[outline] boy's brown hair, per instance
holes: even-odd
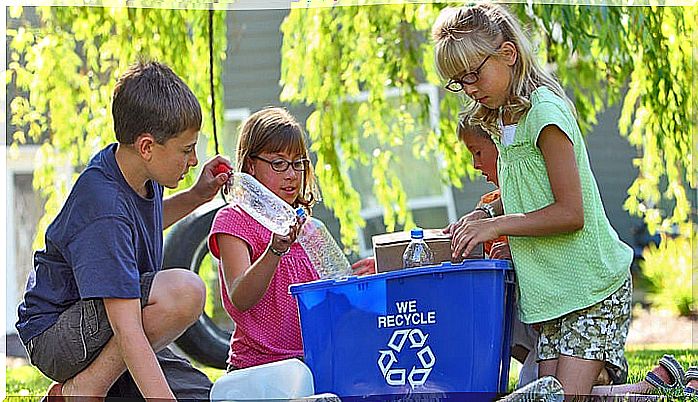
[[[154,61],[139,61],[129,67],[125,73],[120,77],[114,89],[112,105],[112,114],[114,122],[114,130],[118,141],[123,144],[133,144],[137,137],[144,133],[151,133],[157,143],[163,144],[169,139],[187,130],[194,129],[198,131],[201,127],[202,117],[201,107],[196,97],[187,85],[167,65]]]

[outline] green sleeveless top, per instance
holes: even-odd
[[[570,233],[538,237],[509,236],[510,247],[518,282],[520,301],[521,320],[526,323],[546,321],[600,302],[619,288],[628,277],[632,256],[632,249],[621,241],[607,219],[595,179],[592,173],[583,138],[573,114],[564,101],[545,86],[534,91],[531,96],[532,108],[518,121],[513,142],[505,147],[497,137],[493,138],[499,150],[498,168],[502,203],[506,214],[525,213],[542,209],[554,202],[544,159],[536,140],[545,126],[556,125],[566,134],[572,143],[581,181],[584,213],[584,229]]]

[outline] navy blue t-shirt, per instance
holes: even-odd
[[[163,223],[163,187],[152,180],[147,183],[148,198],[144,198],[128,185],[117,164],[115,156],[117,144],[111,144],[94,156],[85,170],[81,173],[61,211],[47,229],[44,250],[36,251],[34,257],[34,268],[29,276],[23,302],[18,306],[19,319],[16,325],[20,337],[25,344],[31,339],[51,327],[61,313],[80,299],[99,298],[140,298],[140,274],[159,270],[162,265]]]

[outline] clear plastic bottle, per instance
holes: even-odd
[[[563,388],[559,381],[554,377],[550,376],[546,376],[534,381],[499,400],[499,402],[562,402],[565,397]]]
[[[223,191],[224,197],[228,203],[238,205],[258,222],[273,232],[281,235],[285,235],[289,233],[289,228],[296,223],[296,214],[294,210],[291,206],[254,178],[248,174],[240,172],[231,173],[228,181],[225,185]]]
[[[407,246],[403,255],[403,266],[406,268],[414,268],[422,266],[431,265],[434,263],[434,257],[432,251],[424,240],[423,228],[418,227],[411,230],[411,241]]]
[[[295,211],[300,219],[307,219],[302,227],[298,236],[298,241],[305,251],[314,267],[322,279],[336,279],[347,276],[353,275],[353,271],[348,260],[326,227],[320,220],[307,216],[302,208],[299,208]]]

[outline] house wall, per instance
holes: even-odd
[[[6,332],[14,332],[14,325],[17,319],[17,307],[25,286],[27,277],[33,266],[32,243],[36,234],[36,228],[45,204],[32,188],[33,170],[33,161],[37,146],[22,146],[16,153],[8,151],[6,177],[6,215],[7,219],[6,232],[6,263],[8,268],[5,273],[6,277],[6,301],[5,322]]]

